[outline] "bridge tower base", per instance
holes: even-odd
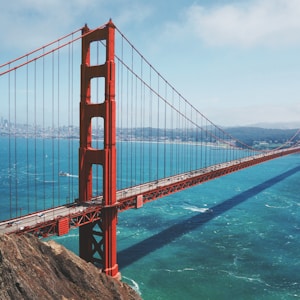
[[[117,219],[116,194],[116,115],[115,92],[115,77],[114,44],[115,26],[110,20],[104,27],[94,30],[90,30],[86,25],[82,31],[83,35],[82,40],[81,86],[80,115],[80,137],[79,160],[79,202],[83,203],[91,201],[93,197],[92,175],[93,177],[92,164],[102,165],[103,169],[103,200],[101,212],[98,220],[79,227],[79,253],[80,257],[102,268],[106,274],[116,278],[120,277],[117,261],[116,233]],[[92,126],[91,122],[93,117],[100,117],[104,119],[104,142],[103,149],[96,149],[92,147]],[[92,42],[97,42],[102,40],[106,49],[106,59],[103,65],[90,65],[90,46]],[[104,102],[100,103],[91,103],[91,78],[104,77]]]

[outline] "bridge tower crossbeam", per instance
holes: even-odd
[[[96,221],[79,227],[79,253],[80,257],[101,267],[107,275],[114,277],[119,277],[117,258],[116,235],[117,218],[116,183],[116,115],[115,92],[115,60],[114,62],[115,26],[110,20],[104,27],[92,31],[86,25],[83,29],[82,47],[81,82],[80,121],[79,175],[79,203],[91,202],[93,189],[92,170],[92,164],[102,165],[103,169],[103,200],[100,218]],[[103,149],[96,149],[92,147],[92,127],[91,123],[93,117],[101,117],[104,121],[104,144]],[[102,65],[90,66],[90,50],[91,42],[104,41],[106,52],[106,62]],[[104,77],[104,86],[105,100],[101,103],[91,103],[91,79]]]

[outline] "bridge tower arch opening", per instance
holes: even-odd
[[[91,201],[93,196],[93,178],[92,165],[102,165],[103,173],[103,202],[99,220],[87,224],[79,227],[79,253],[80,257],[101,267],[106,274],[116,278],[120,276],[117,261],[116,232],[117,221],[116,192],[116,115],[115,92],[115,27],[111,20],[104,27],[94,30],[90,30],[87,25],[83,28],[82,47],[81,78],[80,115],[80,137],[79,160],[79,201],[81,204]],[[101,117],[104,121],[104,138],[103,149],[96,149],[92,147],[92,118]],[[106,56],[105,63],[101,65],[91,65],[91,43],[101,41],[105,42]],[[100,78],[104,78],[104,102],[100,103],[91,103],[91,80],[94,78]]]

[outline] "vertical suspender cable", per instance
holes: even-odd
[[[182,165],[181,172],[184,172],[186,169],[186,120],[182,114],[181,113],[182,124],[182,128],[181,132],[182,132],[181,138],[182,144],[182,153],[181,157],[182,161]],[[184,112],[184,115],[186,115],[186,108],[185,103],[182,103]],[[180,94],[180,99],[181,103],[183,101]]]
[[[213,142],[215,146],[217,142],[221,140],[221,136],[220,135],[221,133],[219,129],[218,131],[216,126],[215,128],[215,132],[214,137],[212,142]],[[218,151],[211,151],[212,159],[212,163],[215,164],[216,164],[216,153],[217,155]]]
[[[192,106],[190,104],[190,114],[189,129],[190,135],[189,133],[190,145],[190,167],[189,171],[192,171],[195,167],[196,160],[195,157],[195,143],[196,137],[195,139],[196,133],[195,128],[196,130]]]
[[[131,70],[132,70],[130,78],[130,93],[129,91],[130,99],[130,104],[129,109],[127,113],[128,118],[130,118],[130,122],[129,131],[131,136],[129,140],[130,142],[130,148],[129,146],[130,151],[129,153],[128,151],[128,157],[130,152],[130,155],[130,166],[131,180],[131,184],[129,185],[133,186],[135,181],[134,182],[135,178],[133,163],[133,157],[135,157],[134,153],[133,144],[134,143],[132,138],[133,132],[133,107],[133,97],[134,99],[133,92],[134,88],[133,87],[133,81],[134,83],[133,76],[133,69],[134,65],[133,60],[133,47],[131,47]]]
[[[71,94],[71,87],[70,89],[71,83],[71,49],[70,51],[71,44],[69,44],[68,47],[68,88],[67,95],[68,105],[67,103],[68,111],[68,123],[67,121],[68,127],[68,137],[69,135],[68,142],[68,162],[67,167],[68,165],[68,172],[71,172],[71,174],[74,174],[72,169],[71,171],[71,168],[72,164],[71,163],[72,156],[71,147],[71,140],[72,142],[71,135],[71,122],[70,118],[72,113],[71,106],[71,97],[70,92]],[[72,189],[71,188],[71,183],[74,181],[70,179],[72,178],[68,176],[68,197],[72,196],[71,193]],[[66,202],[69,203],[70,199],[69,197]],[[70,198],[73,199],[73,197]]]
[[[74,43],[72,43],[71,46],[71,60],[70,58],[71,65],[70,72],[71,76],[70,81],[71,85],[70,86],[70,96],[71,104],[70,109],[71,115],[70,119],[72,135],[71,144],[71,174],[75,174],[74,165],[74,149],[75,151],[74,144],[74,137],[73,139],[74,133],[74,123],[73,116],[74,106],[73,108],[74,100],[73,102],[74,96],[74,48]],[[72,182],[71,187],[71,198],[73,202],[75,198],[76,197],[74,193],[75,190],[74,185],[74,177],[72,177],[71,182]],[[72,36],[72,41],[73,39],[73,34]]]
[[[171,139],[170,164],[170,171],[172,176],[173,176],[175,172],[174,171],[173,160],[174,162],[174,152],[175,136],[175,132],[174,132],[176,127],[174,125],[175,120],[174,115],[175,112],[172,108],[171,111],[171,124],[170,128],[172,137]],[[174,88],[172,88],[172,106],[174,107],[175,96],[174,93]]]
[[[140,152],[140,182],[143,183],[144,181],[144,123],[143,123],[145,119],[144,120],[145,106],[145,87],[141,79],[141,94],[140,113],[140,118],[141,136],[140,143],[141,147]],[[143,60],[141,56],[141,63],[140,78],[143,78]]]
[[[16,213],[18,213],[19,204],[18,199],[18,179],[19,181],[18,174],[18,168],[17,149],[17,82],[16,84],[17,78],[17,70],[14,70],[14,166],[15,186],[15,193],[16,209]],[[21,207],[20,209],[20,216],[21,214]]]
[[[184,126],[183,130],[184,134],[183,138],[184,142],[184,172],[186,172],[188,168],[188,148],[187,131],[187,119],[184,117],[183,118],[183,122]],[[187,115],[187,105],[185,100],[184,102],[184,116],[188,116]]]
[[[149,91],[149,128],[149,164],[148,168],[149,172],[149,181],[151,181],[153,180],[152,175],[152,138],[152,93],[151,89]],[[150,69],[150,83],[149,81],[150,88],[152,87],[152,80],[151,66]]]
[[[180,167],[179,169],[180,163],[180,157],[179,150],[181,146],[181,145],[177,144],[179,143],[178,137],[180,133],[180,116],[179,112],[181,108],[180,105],[180,100],[178,103],[178,109],[176,121],[175,128],[177,132],[177,127],[179,132],[177,133],[176,134],[176,172],[177,174],[180,173]]]
[[[54,207],[55,189],[55,179],[54,175],[55,167],[54,162],[55,162],[54,135],[54,125],[55,127],[54,120],[54,53],[52,53],[52,69],[51,74],[52,80],[51,85],[52,83],[51,90],[52,95],[51,96],[52,100],[51,104],[52,108],[51,107],[52,126],[51,131],[52,157],[52,207]]]
[[[160,83],[159,85],[160,79],[159,74],[157,74],[157,111],[157,134],[156,139],[157,143],[156,150],[157,150],[156,157],[156,179],[158,179],[160,178],[159,169],[159,152],[160,134],[160,121],[159,123],[160,115],[160,97],[159,99],[160,91]]]
[[[199,145],[199,126],[202,126],[199,123],[198,119],[198,115],[196,111],[196,119],[195,121],[198,126],[196,126],[195,133],[195,159],[196,165],[195,169],[198,169],[199,167],[199,147],[198,149]]]
[[[137,125],[138,125],[137,121],[138,109],[138,87],[137,76],[135,76],[135,113],[134,124],[134,128],[137,129]],[[135,174],[136,184],[140,184],[139,176],[137,168],[138,160],[137,161],[138,153],[138,144],[135,142],[134,146],[135,152],[134,151],[136,159],[134,159],[135,170]],[[137,131],[136,134],[134,135],[137,135]]]
[[[37,118],[36,120],[37,114],[37,72],[36,59],[34,62],[34,134],[34,159],[34,172],[35,176],[34,180],[34,191],[35,207],[35,211],[39,210],[38,209],[38,205],[37,186],[37,178],[38,174],[37,169]]]
[[[12,173],[11,154],[11,78],[10,80],[11,73],[9,73],[8,76],[8,172],[9,180],[8,178],[9,184],[9,189],[10,209],[10,218],[12,218],[12,208],[13,204],[12,191]],[[9,70],[10,68],[10,63],[9,65]]]
[[[56,174],[59,174],[60,166],[60,51],[58,48],[57,53],[57,162],[58,160]],[[58,187],[57,189],[58,193],[57,197],[58,203],[59,206],[60,204],[60,188],[61,190],[60,182],[60,178],[58,175]],[[58,42],[58,47],[59,45],[59,40]]]
[[[164,121],[165,119],[164,126],[164,133],[163,137],[164,143],[164,170],[163,177],[166,178],[167,174],[167,169],[166,171],[167,165],[167,156],[166,152],[167,142],[167,103],[165,100],[164,111]],[[165,82],[165,99],[167,99],[167,88],[168,86],[166,80]],[[169,176],[169,173],[168,174]]]
[[[194,153],[194,148],[195,150],[194,143],[194,135],[192,123],[191,122],[190,130],[189,128],[190,134],[190,160],[189,158],[190,165],[189,169],[191,172],[192,168],[192,164],[193,160],[195,163],[195,159],[193,159]],[[193,111],[191,105],[190,108],[190,119],[193,123]]]
[[[46,124],[45,123],[45,58],[43,55],[42,62],[42,120],[43,118],[42,122],[43,132],[44,134],[46,130],[45,129]],[[44,181],[43,190],[43,209],[47,208],[46,207],[46,184],[45,186],[46,178],[46,161],[45,142],[45,137],[43,137],[42,142],[42,151],[43,171],[43,183]],[[43,48],[43,52],[44,54],[44,50]]]
[[[225,144],[223,148],[222,155],[222,159],[221,157],[220,161],[222,164],[225,160],[225,153],[227,150],[227,144]],[[223,141],[225,141],[226,142],[225,138],[226,140],[225,133],[223,133],[223,139],[222,137]]]
[[[205,142],[204,147],[205,145],[204,152],[204,167],[207,167],[207,150],[208,144],[207,146],[208,132],[207,123],[207,119],[205,119]]]
[[[182,107],[180,94],[178,94],[179,109],[178,114],[178,120],[179,120],[177,125],[180,132],[179,133],[179,138],[178,156],[178,168],[177,173],[182,173],[183,167],[183,149],[184,147],[182,142],[183,138],[183,118],[181,114],[180,114]]]
[[[184,141],[183,146],[183,156],[184,162],[183,167],[183,171],[184,173],[187,169],[187,163],[188,165],[187,158],[187,122],[185,117],[187,113],[186,108],[186,102],[184,102],[184,116],[182,116],[183,122],[183,136],[182,140]]]
[[[124,174],[124,169],[125,159],[123,159],[124,143],[124,136],[123,119],[120,115],[118,118],[120,121],[119,129],[121,133],[120,150],[121,151],[118,151],[120,159],[119,163],[120,169],[120,173],[121,187],[119,188],[123,189],[125,187],[124,184],[123,178],[125,177]],[[119,61],[120,67],[120,78],[118,78],[120,82],[119,94],[119,98],[118,101],[120,109],[118,110],[123,113],[124,103],[124,98],[125,100],[123,88],[124,80],[123,72],[124,68],[122,63],[120,62]],[[124,52],[123,54],[124,40],[122,36],[121,41],[121,60],[123,63]]]
[[[27,63],[26,67],[26,170],[27,174],[26,179],[26,186],[27,206],[27,211],[29,214],[30,210],[30,192],[29,174],[30,170],[29,161],[29,67]],[[27,58],[26,56],[28,63],[28,55]]]
[[[204,166],[204,162],[203,164],[204,158],[204,147],[203,149],[204,141],[204,129],[203,118],[201,115],[201,156],[200,160],[201,158],[200,167],[203,168]]]
[[[126,123],[126,159],[125,157],[126,165],[126,178],[128,179],[130,174],[131,168],[130,170],[131,160],[130,162],[131,155],[129,158],[129,150],[130,146],[129,135],[129,109],[130,111],[129,102],[129,71],[127,68],[126,83]],[[131,183],[130,181],[130,185],[131,187]]]
[[[121,60],[117,60],[117,86],[118,84],[117,93],[117,104],[118,110],[117,110],[119,114],[117,118],[117,137],[119,141],[118,140],[117,148],[118,146],[117,159],[118,165],[117,165],[119,176],[119,184],[117,181],[117,186],[118,190],[123,188],[122,177],[123,179],[122,168],[122,162],[121,164],[122,158],[122,130],[122,125],[120,112],[122,111],[122,103],[123,99],[121,91],[122,91],[122,73],[121,75],[122,65],[120,61]]]

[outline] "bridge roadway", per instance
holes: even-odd
[[[128,188],[117,191],[117,201],[116,205],[119,211],[123,211],[129,209],[142,207],[144,203],[154,200],[196,185],[225,175],[278,157],[300,152],[300,146],[293,148],[273,151],[235,160],[214,165],[204,168],[176,175]],[[22,216],[17,218],[0,222],[0,234],[21,233],[29,232],[39,236],[46,236],[56,234],[61,235],[66,233],[71,229],[100,219],[101,215],[101,209],[103,209],[102,200],[102,196],[94,197],[90,202],[84,203],[76,202]]]

